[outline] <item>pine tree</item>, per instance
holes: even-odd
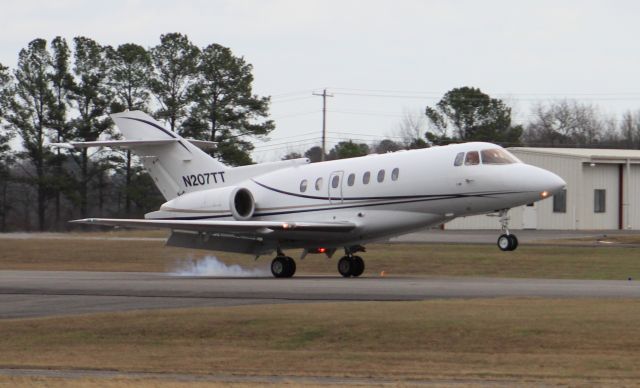
[[[115,51],[110,51],[110,69],[108,75],[108,82],[114,94],[114,100],[111,107],[111,112],[120,112],[126,110],[137,110],[148,111],[148,106],[150,94],[148,89],[149,77],[153,68],[149,53],[144,47],[131,43],[119,45]],[[128,216],[131,211],[131,195],[134,190],[132,186],[132,176],[142,170],[132,165],[132,156],[131,151],[127,149],[123,168],[125,176],[124,189],[125,212]]]
[[[154,68],[149,84],[152,92],[161,106],[159,110],[155,112],[156,118],[167,120],[172,131],[177,131],[181,123],[186,116],[188,106],[192,100],[191,90],[196,80],[197,63],[199,52],[198,48],[190,42],[187,36],[179,33],[161,34],[161,43],[150,50]]]
[[[191,110],[189,118],[184,124],[183,135],[219,143],[213,152],[214,156],[231,165],[241,165],[253,163],[248,153],[253,149],[252,143],[242,138],[264,136],[274,129],[273,120],[267,120],[270,99],[266,97],[260,97],[252,93],[252,65],[245,62],[244,58],[234,56],[229,48],[216,44],[211,44],[202,50],[198,66],[198,81],[194,88],[195,104]]]
[[[70,137],[77,141],[94,141],[112,126],[112,120],[107,116],[112,97],[107,82],[108,62],[107,49],[90,38],[82,37],[75,37],[74,42],[73,69],[75,80],[69,96],[72,106],[75,110],[74,118],[71,122],[71,132]],[[101,174],[104,169],[109,168],[101,160],[91,161],[88,151],[85,147],[80,153],[74,154],[74,159],[79,167],[79,175],[77,179],[79,210],[83,218],[88,215],[89,204],[88,199],[91,180]]]
[[[520,125],[513,126],[511,120],[511,109],[500,100],[492,98],[477,88],[468,87],[454,88],[447,92],[434,108],[426,107],[426,114],[432,126],[439,134],[442,139],[449,139],[448,135],[451,130],[456,139],[464,141],[485,141],[508,145],[519,145],[523,129]],[[437,141],[432,134],[432,139]]]
[[[9,142],[13,136],[13,132],[8,129],[4,128],[4,118],[9,102],[12,97],[12,78],[8,68],[0,63],[0,231],[4,233],[7,229],[7,214],[10,208],[10,204],[7,197],[8,189],[11,178],[10,167],[13,159]]]
[[[70,51],[67,43],[65,39],[61,37],[56,37],[51,41],[52,59],[52,69],[49,76],[51,81],[55,100],[51,110],[51,116],[48,124],[55,133],[55,142],[60,143],[66,140],[70,129],[70,125],[67,114],[69,108],[68,99],[68,95],[73,86],[73,78],[70,72]],[[62,193],[69,195],[72,184],[69,174],[64,171],[63,166],[67,158],[67,154],[63,153],[62,149],[57,148],[52,162],[54,166],[54,178],[53,182],[55,194],[55,224],[60,227],[61,217],[61,201]]]
[[[44,231],[46,227],[45,222],[47,200],[53,195],[53,179],[50,174],[52,153],[46,146],[50,132],[48,125],[52,117],[55,98],[49,76],[52,64],[52,58],[47,49],[47,42],[43,39],[35,39],[29,43],[27,48],[20,50],[17,69],[15,71],[15,94],[10,100],[8,113],[6,118],[10,125],[21,138],[24,151],[17,154],[33,166],[33,173],[27,172],[26,183],[34,187],[37,193],[37,211],[38,227],[40,231]]]

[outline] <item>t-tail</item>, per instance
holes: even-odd
[[[227,172],[229,168],[203,151],[200,147],[212,146],[214,143],[184,139],[177,134],[167,129],[160,123],[142,111],[129,111],[110,115],[126,140],[140,141],[139,144],[131,144],[128,148],[141,158],[142,163],[165,198],[169,200],[186,193],[217,187],[226,186]],[[157,143],[153,141],[162,141]]]
[[[203,151],[201,148],[212,148],[216,144],[212,142],[186,139],[167,129],[160,123],[142,111],[126,111],[110,115],[123,135],[124,140],[58,143],[50,144],[57,147],[72,148],[107,147],[128,149],[140,157],[143,165],[166,200],[170,200],[181,195],[192,192],[229,185],[228,176],[229,168]]]
[[[308,158],[303,158],[230,168],[201,150],[216,147],[214,142],[186,139],[167,129],[160,123],[142,111],[128,111],[110,115],[125,138],[122,140],[115,140],[82,142],[54,143],[50,146],[73,148],[104,147],[129,149],[140,158],[145,168],[164,197],[168,201],[184,194],[240,184],[250,178],[276,170],[309,163]]]

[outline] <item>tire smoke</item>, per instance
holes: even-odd
[[[264,269],[258,268],[254,268],[248,269],[236,264],[232,265],[227,265],[214,256],[206,256],[201,259],[195,259],[191,258],[179,261],[176,266],[170,274],[177,276],[201,276],[224,277],[262,277],[269,276],[270,272]]]

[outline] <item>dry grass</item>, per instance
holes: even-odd
[[[383,271],[390,275],[479,276],[556,278],[615,279],[640,278],[640,248],[606,247],[577,247],[522,245],[516,252],[502,252],[492,245],[400,244],[368,245],[368,252],[362,254],[366,261],[367,269],[364,276],[377,276]],[[240,264],[246,267],[268,267],[271,258],[264,257],[255,262],[251,256],[167,247],[160,241],[77,239],[73,235],[68,239],[0,239],[0,269],[33,270],[151,271],[156,272],[172,270],[181,259],[202,257],[214,254],[228,264]],[[304,260],[298,260],[298,274],[336,274],[336,257],[329,261],[323,255],[310,255]],[[298,257],[300,251],[289,251],[294,258]],[[131,237],[126,234],[115,237]],[[161,237],[156,234],[147,236]]]
[[[72,387],[91,388],[130,387],[134,388],[159,387],[157,388],[187,387],[191,388],[212,387],[241,388],[261,386],[272,387],[282,387],[298,386],[302,384],[295,382],[284,382],[270,383],[262,381],[258,383],[244,383],[209,381],[185,381],[168,379],[162,380],[158,378],[136,378],[118,377],[96,378],[70,378],[22,376],[18,377],[10,377],[0,376],[0,386],[23,387],[74,388]],[[322,384],[304,383],[303,385],[308,388],[332,386],[341,386],[337,384]],[[368,384],[365,386],[372,386]]]
[[[636,383],[640,377],[640,300],[473,299],[412,302],[371,302],[300,305],[269,305],[143,312],[114,313],[67,317],[9,320],[0,321],[0,336],[3,340],[0,365],[8,367],[105,369],[123,371],[148,371],[208,374],[320,376],[344,376],[401,379],[514,379],[520,381],[560,381],[565,383],[610,382],[614,385]]]

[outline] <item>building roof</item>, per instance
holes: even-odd
[[[626,149],[604,149],[582,148],[547,148],[525,147],[512,147],[507,149],[511,151],[526,153],[571,157],[584,159],[588,161],[609,162],[619,163],[628,159],[634,163],[640,163],[640,150]]]

